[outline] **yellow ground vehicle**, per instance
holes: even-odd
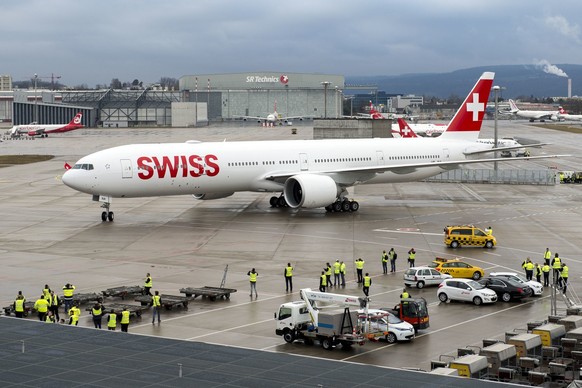
[[[444,243],[451,248],[456,248],[463,245],[474,246],[479,246],[487,248],[492,248],[497,244],[496,239],[492,234],[489,234],[483,230],[472,225],[464,225],[462,226],[448,226],[445,228]]]
[[[484,271],[482,268],[471,265],[458,259],[449,259],[437,257],[432,263],[427,266],[434,268],[438,271],[442,273],[450,274],[453,278],[471,278],[477,280],[484,276]]]

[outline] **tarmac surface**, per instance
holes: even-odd
[[[372,343],[347,351],[330,351],[300,343],[288,344],[275,334],[274,313],[282,303],[299,299],[298,289],[318,287],[319,275],[325,263],[341,259],[348,264],[348,286],[330,291],[352,295],[363,295],[355,280],[354,260],[361,256],[366,262],[364,271],[374,277],[370,292],[372,307],[394,307],[403,288],[402,276],[406,266],[406,252],[414,246],[417,265],[429,263],[435,257],[460,257],[489,271],[522,271],[521,262],[528,256],[540,264],[545,247],[557,252],[570,269],[570,288],[580,295],[581,257],[579,244],[582,227],[582,194],[580,185],[545,186],[435,183],[423,182],[362,186],[349,190],[362,207],[355,213],[326,213],[324,209],[298,210],[269,208],[269,194],[243,193],[215,201],[199,201],[189,196],[114,199],[111,210],[115,212],[115,222],[101,222],[98,202],[61,184],[63,164],[104,148],[133,143],[276,139],[310,139],[313,127],[299,125],[297,135],[291,135],[290,127],[266,128],[235,124],[229,127],[177,129],[86,129],[36,140],[11,140],[0,143],[0,154],[55,154],[51,161],[0,168],[0,259],[3,265],[0,274],[0,302],[7,307],[20,289],[30,301],[37,299],[45,283],[60,292],[65,283],[75,284],[78,292],[100,292],[110,287],[142,285],[147,271],[153,275],[153,290],[176,295],[182,287],[220,286],[227,264],[226,287],[239,290],[227,299],[210,300],[197,297],[188,307],[162,311],[162,324],[151,325],[149,311],[129,325],[129,333],[236,347],[388,367],[430,369],[430,362],[467,346],[481,346],[483,339],[503,339],[505,332],[525,329],[527,322],[545,320],[550,312],[549,289],[542,296],[518,302],[479,306],[462,303],[439,303],[435,287],[409,290],[414,297],[421,296],[428,300],[431,326],[410,343]],[[582,171],[578,150],[579,135],[541,128],[522,121],[500,121],[498,137],[511,136],[552,143],[542,149],[532,149],[532,154],[573,154],[567,158],[525,161],[509,160],[498,163],[500,168],[554,169]],[[483,227],[492,226],[499,243],[496,249],[464,248],[453,250],[443,245],[443,226],[468,223]],[[397,274],[382,275],[380,253],[394,247],[398,254]],[[283,272],[288,261],[294,266],[294,293],[286,293]],[[249,298],[248,271],[254,267],[258,273],[258,298]],[[485,122],[482,137],[493,137],[493,122]],[[93,327],[89,315],[84,310],[79,326]]]

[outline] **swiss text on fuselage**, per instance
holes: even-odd
[[[182,177],[199,177],[203,175],[211,177],[216,176],[220,171],[220,167],[217,162],[218,158],[214,155],[210,154],[205,156],[193,155],[180,155],[156,157],[142,156],[137,158],[138,175],[140,179],[147,180],[154,177],[157,172],[157,178],[163,178],[167,176],[171,178]]]

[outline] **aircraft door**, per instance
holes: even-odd
[[[122,174],[122,178],[132,178],[133,176],[131,161],[132,160],[126,159],[121,159],[120,162],[121,162]]]
[[[377,164],[379,165],[383,165],[385,164],[384,160],[384,156],[383,151],[377,151]]]
[[[301,171],[305,171],[309,170],[309,165],[308,158],[307,154],[303,153],[300,153],[299,156],[300,163],[300,167]]]
[[[442,155],[442,160],[445,161],[449,160],[450,156],[449,149],[447,148],[443,148]]]

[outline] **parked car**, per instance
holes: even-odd
[[[534,280],[528,281],[524,276],[514,272],[494,272],[490,273],[490,277],[502,277],[509,278],[519,283],[524,284],[530,287],[533,291],[533,295],[539,296],[543,294],[544,287],[543,287],[542,283],[538,282]]]
[[[512,300],[520,300],[532,295],[533,292],[531,288],[525,284],[517,282],[509,278],[503,277],[487,277],[479,280],[478,282],[484,286],[495,291],[499,299],[503,300],[504,302],[508,302]]]
[[[426,287],[424,286],[438,285],[444,280],[452,277],[452,275],[440,272],[434,269],[427,266],[422,266],[420,267],[412,267],[405,271],[404,276],[404,284],[410,287],[415,286],[420,289]]]
[[[467,301],[472,302],[476,305],[480,305],[483,303],[493,303],[497,301],[497,296],[496,292],[482,285],[476,281],[469,279],[462,279],[456,278],[454,279],[445,279],[438,287],[437,292],[437,296],[441,302],[446,302],[449,300]]]
[[[449,259],[437,257],[433,262],[428,265],[430,267],[442,273],[449,274],[455,278],[471,278],[477,280],[484,276],[484,270],[479,267],[471,265],[457,258],[453,259]]]

